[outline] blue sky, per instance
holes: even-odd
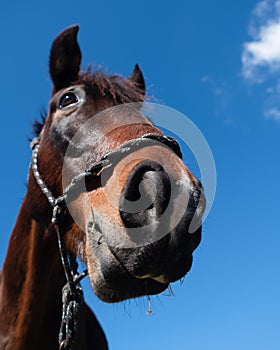
[[[80,24],[79,42],[83,51],[83,67],[91,63],[106,67],[111,72],[129,75],[135,63],[139,63],[145,75],[149,95],[188,116],[204,134],[213,152],[217,170],[217,190],[214,205],[203,227],[203,240],[195,255],[193,269],[182,285],[175,282],[173,289],[176,297],[161,296],[152,298],[153,315],[147,316],[147,298],[111,305],[103,303],[92,294],[89,283],[85,283],[87,300],[95,311],[105,330],[111,350],[145,349],[240,350],[277,350],[280,345],[280,284],[279,231],[280,164],[279,160],[280,138],[280,1],[263,0],[211,1],[121,1],[42,1],[5,2],[1,5],[0,20],[1,53],[0,57],[2,134],[1,139],[1,213],[0,262],[4,259],[10,233],[26,190],[26,178],[30,157],[27,139],[30,135],[32,120],[39,115],[42,106],[47,106],[51,88],[47,67],[49,50],[53,38],[64,28],[75,23]],[[196,167],[185,158],[191,169]]]

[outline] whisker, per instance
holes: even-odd
[[[163,295],[168,297],[175,296],[176,296],[175,293],[174,293],[172,288],[170,284],[168,286],[168,290],[169,294],[163,294]]]
[[[185,276],[181,278],[180,279],[180,285],[184,285],[183,284],[185,280]]]

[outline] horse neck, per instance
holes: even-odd
[[[59,325],[61,317],[61,289],[65,281],[58,251],[55,232],[51,229],[48,229],[33,219],[28,211],[29,205],[28,195],[27,194],[22,206],[16,223],[10,239],[8,251],[3,267],[0,284],[0,348],[9,349],[48,349],[57,348],[57,344]]]

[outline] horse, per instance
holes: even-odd
[[[12,233],[0,277],[0,348],[7,350],[84,349],[108,350],[108,344],[102,328],[93,312],[84,301],[80,281],[87,273],[93,290],[100,299],[109,303],[118,302],[131,298],[154,295],[163,292],[171,283],[184,277],[190,271],[194,251],[201,241],[201,219],[205,204],[202,185],[183,162],[179,145],[175,140],[163,134],[140,109],[146,99],[145,82],[141,69],[136,64],[131,75],[126,78],[119,75],[80,69],[82,55],[77,39],[78,25],[68,28],[58,35],[52,43],[49,60],[49,70],[53,86],[47,114],[43,121],[35,125],[36,136],[32,143],[32,158],[29,170],[27,189]],[[78,274],[76,257],[82,261],[88,270]],[[199,223],[194,231],[190,233],[190,222],[195,219]]]

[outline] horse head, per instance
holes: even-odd
[[[62,223],[66,248],[80,258],[87,266],[92,287],[99,298],[107,302],[114,302],[135,297],[160,293],[167,288],[169,284],[185,276],[192,266],[192,253],[201,240],[201,220],[205,204],[202,186],[181,159],[178,145],[163,136],[161,131],[143,114],[142,109],[145,98],[145,83],[140,67],[136,65],[133,72],[128,78],[96,72],[80,71],[81,53],[77,40],[78,27],[74,26],[61,33],[53,43],[50,56],[49,66],[53,87],[48,113],[40,134],[40,147],[38,151],[38,168],[47,186],[55,196],[59,197],[77,176],[84,173],[86,169],[95,169],[94,175],[85,177],[75,193],[68,198],[66,211]],[[31,206],[33,216],[38,222],[49,224],[51,215],[51,209],[45,196],[39,189],[32,172],[30,172],[29,190],[36,199]]]

